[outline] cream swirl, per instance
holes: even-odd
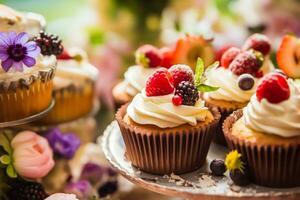
[[[134,96],[138,93],[142,91],[142,90],[145,86],[147,80],[149,76],[153,74],[158,68],[146,68],[142,66],[138,65],[134,65],[134,66],[129,67],[127,71],[126,71],[124,75],[125,81],[127,83],[126,90],[125,88],[126,93],[130,95],[130,96]]]
[[[207,119],[213,119],[212,115],[208,108],[204,106],[204,102],[202,100],[198,100],[194,106],[187,106],[183,105],[179,106],[174,106],[172,102],[172,98],[174,94],[159,96],[150,97],[146,96],[144,89],[141,93],[137,94],[134,98],[130,104],[127,109],[127,113],[131,119],[135,122],[139,124],[144,124],[155,125],[161,128],[170,128],[179,126],[183,124],[189,124],[195,126],[198,121],[204,121]]]
[[[276,104],[269,103],[266,99],[262,99],[261,102],[258,101],[256,95],[253,95],[249,103],[243,110],[243,119],[247,127],[260,132],[276,135],[283,137],[287,137],[300,136],[300,90],[292,80],[288,80],[290,91],[290,95],[289,99]]]
[[[255,90],[260,79],[256,78],[254,78],[255,83],[252,89],[246,91],[239,88],[238,83],[238,76],[234,74],[229,70],[222,67],[217,67],[219,68],[214,68],[208,71],[206,75],[207,76],[207,80],[205,82],[206,84],[219,87],[219,89],[215,91],[207,93],[204,94],[204,95],[217,100],[233,101],[237,102],[242,103],[248,102],[253,94],[255,93]],[[274,68],[270,60],[268,58],[264,63],[263,68],[262,66],[262,71],[266,74],[272,71]]]
[[[86,79],[97,80],[99,72],[97,68],[89,63],[86,52],[80,49],[76,48],[72,48],[68,50],[68,52],[71,56],[75,58],[75,59],[58,60],[56,75],[61,78],[65,78],[75,80],[82,79]]]

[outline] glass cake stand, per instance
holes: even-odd
[[[31,122],[35,121],[46,115],[54,106],[55,104],[55,100],[53,99],[48,107],[44,110],[38,113],[22,119],[11,121],[5,122],[1,122],[0,124],[0,128],[5,128],[14,127],[20,125],[27,124]]]
[[[288,200],[300,200],[300,187],[283,189],[268,188],[252,184],[246,187],[241,187],[234,185],[228,176],[220,177],[212,176],[209,172],[209,168],[207,164],[197,171],[181,175],[172,174],[170,175],[155,175],[143,172],[131,165],[130,161],[125,158],[125,148],[119,127],[116,121],[113,121],[106,129],[103,136],[98,138],[98,143],[102,148],[107,159],[118,171],[122,175],[130,181],[148,190],[170,196],[174,196],[189,199],[214,200],[226,200],[239,199],[248,200],[252,199],[265,200],[270,199],[275,200],[279,200],[283,199]],[[212,144],[209,151],[207,159],[207,163],[216,158],[223,159],[228,151],[225,147],[220,146],[216,144]]]

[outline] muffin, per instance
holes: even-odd
[[[300,186],[300,124],[299,119],[300,93],[299,89],[292,80],[288,80],[282,75],[278,73],[271,73],[264,78],[253,96],[247,106],[243,109],[236,111],[226,119],[223,125],[224,134],[230,148],[238,150],[241,154],[249,170],[251,180],[256,184],[272,187],[293,187]]]
[[[49,107],[52,101],[52,95],[53,81],[56,65],[56,59],[55,55],[51,55],[52,51],[48,56],[43,55],[38,43],[34,41],[29,41],[29,35],[24,32],[18,34],[15,32],[0,32],[1,42],[1,53],[0,58],[1,62],[0,75],[1,78],[0,83],[0,122],[5,122],[22,119],[39,113],[43,111]]]
[[[73,48],[66,51],[58,57],[58,61],[56,75],[54,81],[53,96],[55,100],[55,105],[53,109],[44,117],[37,122],[38,124],[47,125],[56,124],[71,121],[77,119],[86,115],[92,111],[94,104],[95,95],[94,90],[95,81],[97,80],[98,76],[98,72],[97,68],[92,65],[88,62],[87,56],[85,52],[77,48]]]
[[[116,116],[126,147],[126,156],[132,163],[132,165],[144,171],[155,174],[169,174],[173,172],[179,174],[185,173],[195,170],[200,167],[205,163],[208,150],[221,114],[215,109],[211,110],[204,106],[204,102],[199,98],[199,94],[194,84],[190,79],[190,74],[185,71],[181,71],[183,67],[178,67],[177,73],[182,76],[176,76],[165,68],[159,69],[152,75],[148,79],[145,89],[134,97],[131,103],[122,106],[118,111]],[[182,81],[178,84],[180,78]]]
[[[44,29],[46,25],[44,17],[38,14],[34,13],[30,13],[26,12],[24,13],[16,11],[13,9],[4,5],[0,4],[0,32],[14,31],[18,33],[25,32],[27,32],[30,38],[32,38],[38,34],[40,30]]]
[[[273,65],[269,58],[270,46],[269,40],[265,35],[255,34],[248,38],[242,51],[241,49],[234,47],[228,49],[223,55],[221,61],[221,65],[208,70],[206,84],[208,84],[219,87],[219,89],[215,91],[203,94],[202,97],[205,101],[208,107],[214,107],[218,108],[221,114],[220,126],[219,127],[214,141],[225,146],[226,144],[222,130],[222,122],[234,111],[240,109],[247,105],[257,86],[262,77],[274,69]],[[261,50],[255,46],[259,42],[263,44]],[[263,45],[268,46],[268,50],[266,46],[265,48]]]

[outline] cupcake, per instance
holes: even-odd
[[[32,38],[38,34],[40,30],[44,29],[46,25],[44,17],[38,14],[34,13],[24,13],[16,11],[13,9],[4,5],[0,4],[0,32],[3,32],[14,31],[18,33],[25,32],[27,32],[30,38]]]
[[[132,165],[144,171],[155,174],[169,174],[173,172],[179,174],[185,173],[195,170],[200,167],[205,163],[208,150],[220,117],[219,112],[215,109],[211,110],[204,106],[204,102],[199,98],[198,85],[193,83],[199,83],[199,78],[194,79],[192,70],[188,66],[182,65],[175,65],[168,70],[164,68],[158,70],[148,78],[145,88],[133,98],[132,102],[121,107],[116,114],[116,118],[120,127],[126,148],[126,156],[132,163]]]
[[[163,55],[161,50],[151,45],[144,45],[137,49],[135,54],[136,60],[136,65],[131,66],[124,74],[124,80],[119,83],[114,87],[112,92],[115,103],[117,108],[124,104],[131,101],[135,95],[139,93],[145,86],[148,77],[155,72],[155,70],[161,66],[162,62],[162,57]]]
[[[1,53],[0,58],[1,62],[0,75],[1,78],[0,83],[0,122],[5,122],[22,119],[39,113],[43,111],[49,107],[52,101],[52,97],[53,79],[56,66],[56,58],[52,51],[45,55],[37,41],[29,41],[29,35],[24,32],[18,34],[15,32],[0,32]],[[52,48],[52,39],[49,44]]]
[[[125,72],[124,76],[124,80],[116,85],[113,89],[113,96],[117,107],[126,103],[130,102],[136,94],[140,93],[145,86],[147,79],[150,75],[154,73],[158,67],[170,68],[173,64],[185,64],[192,67],[196,66],[196,62],[198,57],[202,58],[205,66],[212,64],[214,60],[214,52],[211,44],[211,40],[207,40],[200,36],[189,35],[185,35],[177,40],[176,43],[172,46],[159,49],[150,45],[145,45],[139,48],[136,52],[136,65],[132,66]]]
[[[299,113],[300,99],[300,90],[292,80],[286,80],[285,76],[279,73],[271,73],[265,76],[247,106],[243,109],[236,111],[226,119],[223,125],[223,130],[228,144],[231,149],[235,149],[239,151],[249,170],[250,178],[255,184],[272,187],[293,187],[300,186],[300,117]]]
[[[87,56],[85,52],[77,48],[73,48],[66,51],[58,57],[58,61],[56,73],[54,80],[53,96],[55,100],[55,106],[47,115],[37,122],[39,124],[48,125],[61,123],[71,121],[77,119],[86,115],[92,111],[94,104],[95,95],[94,92],[94,84],[98,77],[98,70],[94,66],[89,63]]]
[[[208,107],[214,107],[218,108],[221,114],[220,126],[219,127],[215,139],[214,139],[217,143],[225,145],[226,144],[222,130],[222,122],[234,111],[240,109],[247,105],[257,86],[261,78],[266,74],[272,71],[274,68],[269,58],[270,48],[271,48],[269,40],[265,35],[255,34],[248,38],[242,50],[238,48],[234,47],[229,48],[223,55],[221,59],[221,65],[210,69],[206,74],[207,78],[206,83],[220,88],[216,91],[206,93],[202,96]]]

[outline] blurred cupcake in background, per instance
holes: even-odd
[[[38,35],[39,31],[44,29],[46,25],[46,24],[45,20],[43,16],[35,13],[25,12],[19,12],[13,9],[2,4],[0,4],[0,32],[7,31],[14,31],[18,33],[24,32],[28,33],[30,38],[32,38],[37,35]]]
[[[91,112],[94,106],[95,94],[94,88],[95,82],[98,78],[98,70],[94,66],[90,64],[88,60],[87,55],[83,50],[75,48],[70,49],[66,50],[58,57],[58,65],[55,78],[54,79],[54,87],[53,94],[55,101],[55,105],[53,109],[44,117],[36,123],[45,125],[56,124],[71,121],[84,116]]]

